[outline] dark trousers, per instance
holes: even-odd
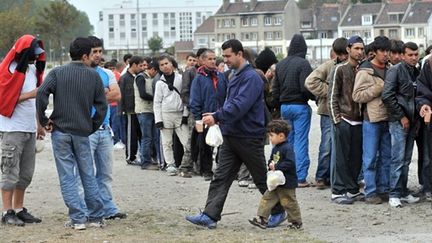
[[[235,179],[242,163],[244,162],[251,174],[255,184],[261,193],[264,194],[267,189],[266,182],[266,175],[267,171],[264,153],[264,148],[263,139],[255,138],[240,138],[223,136],[224,142],[221,147],[220,150],[218,165],[213,178],[210,184],[206,205],[204,213],[214,220],[218,221],[221,219],[221,215],[225,201],[231,185]],[[273,210],[273,213],[279,213],[283,212],[283,209],[279,203]]]
[[[338,124],[334,125],[332,141],[333,141],[332,147],[331,164],[332,162],[331,185],[333,194],[343,194],[348,192],[354,194],[359,192],[359,188],[357,180],[362,167],[362,125],[351,125],[343,120]]]
[[[213,156],[213,148],[210,146],[206,144],[205,139],[206,136],[208,131],[208,128],[206,129],[201,133],[196,132],[196,130],[194,127],[193,131],[195,131],[197,135],[197,142],[195,146],[198,147],[198,152],[200,164],[200,173],[204,175],[207,175],[212,174]]]
[[[191,128],[191,149],[190,147],[191,155],[191,159],[193,162],[197,172],[201,172],[201,165],[199,161],[200,160],[199,155],[200,151],[199,142],[199,134],[196,130],[194,126],[192,127]]]
[[[431,172],[430,149],[431,143],[430,131],[423,121],[420,121],[420,128],[417,135],[415,140],[417,145],[418,151],[418,174],[419,184],[422,185],[422,192],[431,192]]]
[[[175,164],[177,168],[181,166],[182,160],[184,153],[184,151],[183,146],[175,132],[174,131],[173,138],[173,149]]]
[[[141,138],[141,135],[139,122],[136,114],[129,114],[131,115],[126,115],[126,144],[125,148],[126,160],[135,161],[138,149],[138,144]]]

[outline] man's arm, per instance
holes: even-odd
[[[308,99],[315,100],[315,96],[305,87],[305,81],[312,71],[312,69],[308,61],[306,61],[305,59],[304,64],[301,68],[301,69],[299,77],[299,86],[303,95],[308,98]]]
[[[153,101],[153,95],[148,93],[147,94],[146,86],[146,82],[151,82],[151,79],[147,80],[143,75],[138,75],[137,77],[136,75],[135,81],[136,85],[137,85],[140,97],[141,98],[144,100],[149,101]]]
[[[383,90],[382,95],[382,99],[384,104],[388,110],[389,113],[400,120],[404,117],[405,117],[405,114],[403,110],[398,103],[398,100],[396,96],[398,85],[398,77],[397,73],[398,73],[397,66],[393,66],[387,72]]]
[[[120,87],[119,89],[118,83],[113,72],[109,70],[106,70],[107,73],[109,78],[109,88],[107,92],[105,93],[106,97],[108,103],[116,102],[120,100],[121,98]]]
[[[56,89],[56,81],[57,83],[55,72],[56,74],[56,70],[54,69],[47,75],[44,81],[40,87],[38,88],[36,96],[36,109],[38,120],[41,126],[45,127],[48,123],[49,120],[45,113],[47,107],[49,103],[49,98],[50,94],[54,94]]]
[[[331,117],[334,124],[338,124],[339,123],[341,119],[339,101],[341,95],[341,89],[343,82],[343,80],[342,69],[339,68],[343,65],[338,65],[335,69],[332,74],[332,78],[329,84],[328,105],[330,116]]]
[[[379,82],[375,82],[374,78],[366,71],[364,70],[360,70],[356,75],[353,91],[352,97],[355,102],[360,103],[367,103],[380,96],[383,90],[384,85],[384,81],[380,80]]]
[[[99,80],[100,81],[96,82],[94,94],[93,107],[94,107],[96,111],[92,118],[93,122],[93,131],[96,131],[102,124],[106,115],[107,109],[107,100],[105,96],[105,92],[104,88],[103,83],[98,74],[96,72],[94,78]]]
[[[327,80],[328,72],[326,64],[322,64],[324,65],[321,65],[317,68],[306,78],[305,82],[305,86],[311,93],[317,97],[327,97],[328,91],[328,84],[326,80]]]
[[[201,89],[200,82],[198,82],[198,76],[197,76],[192,83],[190,94],[190,100],[189,105],[191,113],[192,113],[195,120],[201,120],[203,111],[202,112],[203,106],[202,108],[203,101],[201,95]]]
[[[425,64],[422,69],[420,75],[418,79],[417,86],[416,103],[419,110],[423,105],[427,105],[431,106],[432,104],[432,72],[431,68],[429,64],[430,60],[426,60]]]
[[[162,85],[166,85],[161,81],[157,81],[155,87],[155,93],[153,105],[155,119],[155,123],[158,128],[163,128],[162,111],[162,105],[163,93],[163,89]]]

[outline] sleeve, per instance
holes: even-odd
[[[360,103],[367,103],[380,96],[383,90],[384,85],[384,81],[380,80],[382,82],[375,82],[378,80],[374,80],[374,79],[368,72],[364,70],[360,70],[357,74],[355,80],[352,97],[355,102]]]
[[[190,93],[191,83],[195,76],[196,69],[194,68],[193,68],[185,71],[185,72],[182,76],[182,80],[181,97],[184,104],[189,104],[189,99]]]
[[[275,169],[284,172],[294,172],[296,171],[295,162],[295,157],[294,152],[292,147],[287,145],[283,150],[282,155],[280,160],[276,165]]]
[[[113,84],[117,84],[117,82],[114,74],[111,70],[105,69],[104,69],[108,75],[109,81],[109,85],[107,86],[111,86]]]
[[[54,94],[56,90],[56,69],[54,69],[47,75],[44,81],[37,91],[36,102],[37,117],[41,126],[46,126],[49,120],[45,113],[46,110],[49,103],[49,98],[50,94]]]
[[[432,105],[432,74],[431,65],[429,65],[430,60],[426,60],[425,64],[422,69],[420,75],[418,79],[417,85],[416,104],[419,111],[421,107],[422,106],[426,104],[430,106]]]
[[[306,79],[312,71],[312,69],[309,63],[310,62],[305,61],[305,65],[302,65],[301,70],[300,68],[299,85],[300,89],[303,95],[309,99],[314,100],[315,100],[315,96],[305,87],[305,81]]]
[[[166,85],[161,81],[157,81],[155,87],[155,93],[153,105],[155,119],[155,123],[162,122],[163,122],[162,117],[162,108],[163,90],[163,85]]]
[[[396,97],[398,82],[398,69],[397,71],[398,66],[394,66],[388,70],[386,77],[382,94],[382,100],[384,104],[388,110],[389,114],[392,114],[393,117],[397,117],[399,121],[401,119],[405,116],[403,109],[399,106],[397,97]]]
[[[199,76],[197,76],[192,83],[190,94],[189,107],[192,114],[195,120],[200,120],[202,119],[203,107],[202,108],[203,101],[201,95],[201,82],[199,82]]]
[[[137,77],[136,75],[135,81],[136,85],[137,85],[140,97],[144,100],[151,101],[153,100],[153,95],[147,93],[146,90],[146,83],[147,81],[143,75],[138,75]]]
[[[280,104],[280,93],[281,81],[279,76],[280,74],[280,70],[279,72],[278,68],[281,68],[279,63],[277,66],[276,64],[275,76],[271,82],[270,85],[270,91],[273,98],[273,107],[275,108],[279,108]]]
[[[339,102],[339,98],[342,94],[341,93],[341,89],[343,81],[342,73],[342,69],[339,68],[342,66],[337,66],[331,75],[332,75],[331,82],[330,80],[329,87],[328,102],[328,106],[330,113],[330,117],[331,117],[334,124],[338,124],[339,123],[341,119]]]
[[[98,74],[96,72],[94,78],[99,80],[97,83],[96,81],[93,105],[96,111],[92,118],[93,122],[93,131],[96,131],[102,124],[106,115],[107,111],[108,108],[104,90],[103,83]]]
[[[326,65],[322,64],[324,65],[321,65],[309,74],[305,81],[305,86],[311,93],[317,97],[327,97],[328,91],[328,85],[327,81],[328,71]]]

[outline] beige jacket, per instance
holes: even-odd
[[[313,95],[317,97],[317,101],[318,105],[317,114],[322,115],[329,115],[329,112],[327,102],[328,89],[329,85],[328,78],[330,75],[336,64],[336,60],[329,60],[319,66],[306,78],[305,82],[305,86]]]
[[[370,122],[379,122],[388,120],[388,113],[386,107],[382,101],[381,96],[383,90],[384,84],[384,80],[378,76],[374,74],[374,70],[371,68],[361,68],[356,75],[354,87],[352,96],[354,101],[359,103],[363,105],[366,104],[368,117]]]

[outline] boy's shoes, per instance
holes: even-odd
[[[338,204],[345,205],[353,204],[355,200],[349,197],[345,194],[332,194],[331,197],[331,201]]]
[[[71,228],[77,230],[84,230],[86,229],[86,225],[84,224],[73,224],[72,221],[68,221],[63,225],[67,228]]]
[[[209,229],[215,229],[217,226],[217,222],[210,218],[210,217],[203,213],[201,213],[197,215],[186,216],[186,220],[196,225],[206,227]]]
[[[310,187],[310,182],[309,184],[306,180],[305,182],[299,182],[298,184],[298,188],[305,188]]]
[[[402,206],[401,200],[398,198],[389,198],[389,203],[390,207],[397,208],[401,208]]]
[[[121,219],[125,219],[127,218],[127,214],[119,212],[115,214],[105,218],[105,220],[110,220]]]
[[[289,229],[299,230],[302,229],[302,223],[292,222],[294,223],[289,223],[288,226]]]
[[[287,216],[286,212],[282,212],[282,213],[271,215],[270,216],[268,221],[267,228],[273,228],[278,226],[279,225],[285,220]]]
[[[93,220],[89,221],[89,222],[88,226],[94,228],[104,228],[106,225],[103,219],[98,219],[100,220]]]
[[[177,168],[173,165],[169,165],[166,169],[166,171],[169,176],[173,176],[177,175]]]
[[[365,199],[365,197],[364,193],[360,192],[353,194],[348,192],[347,194],[346,192],[346,196],[354,200],[355,201],[364,201]]]
[[[382,201],[381,197],[380,197],[376,195],[374,196],[365,198],[365,203],[368,204],[375,204],[373,205],[381,204],[382,202]]]
[[[248,187],[249,183],[247,180],[241,180],[239,181],[238,182],[238,186],[241,187]]]
[[[10,209],[11,210],[7,210],[7,213],[3,215],[1,219],[2,223],[8,225],[21,226],[25,226],[25,224],[22,220],[18,218],[14,210]]]
[[[414,196],[410,194],[404,197],[401,197],[400,200],[402,202],[410,204],[419,202],[420,200],[420,198],[418,197],[414,197]]]
[[[23,207],[22,211],[21,211],[17,213],[16,212],[16,216],[25,223],[40,223],[43,221],[40,219],[35,217],[31,214],[29,213],[25,207]]]
[[[248,220],[251,224],[258,227],[262,229],[266,229],[267,228],[267,224],[268,224],[264,219],[263,217],[257,216],[252,219]]]

